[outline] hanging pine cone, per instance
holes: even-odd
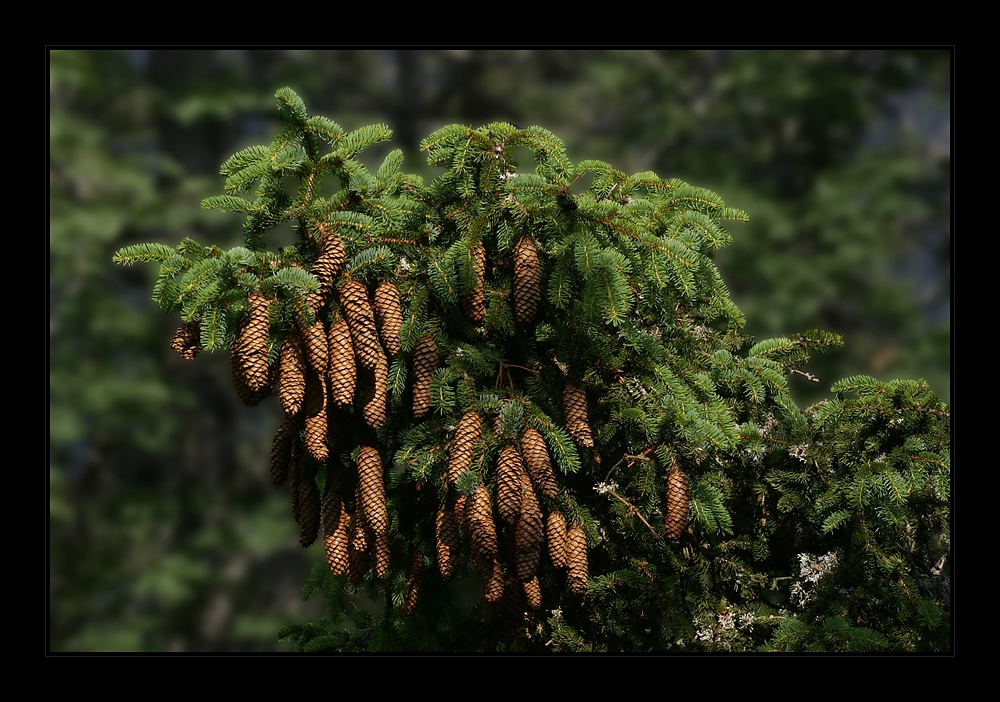
[[[267,380],[263,386],[256,390],[251,389],[247,384],[243,370],[237,353],[235,340],[230,349],[230,362],[233,385],[237,395],[243,404],[250,407],[256,406],[270,395],[272,391],[275,372],[273,368],[269,368]]]
[[[375,369],[362,368],[360,378],[362,413],[366,425],[373,429],[378,429],[385,423],[388,398],[388,364],[386,358],[381,353]]]
[[[543,526],[543,516],[529,479],[527,475],[522,472],[522,499],[519,516],[515,529],[516,559],[516,571],[518,579],[522,582],[526,582],[535,576],[544,539]]]
[[[348,562],[348,581],[357,586],[363,579],[364,575],[370,568],[371,564],[370,551],[374,536],[369,533],[365,525],[360,509],[356,509],[351,518],[351,523],[349,527]]]
[[[403,317],[399,292],[395,285],[388,280],[379,285],[374,294],[374,306],[381,329],[381,337],[386,351],[391,358],[399,354],[401,345],[399,333],[403,322]]]
[[[548,515],[546,527],[546,539],[550,560],[555,568],[563,569],[567,567],[566,539],[567,529],[565,518],[559,510],[552,510]]]
[[[320,252],[309,271],[316,279],[320,287],[320,296],[324,299],[328,296],[333,287],[335,280],[346,260],[346,254],[340,237],[335,233],[330,225],[324,222],[316,222],[315,226],[320,235],[322,243]]]
[[[489,496],[485,486],[481,482],[470,498],[471,503],[466,506],[469,532],[474,562],[481,573],[484,565],[492,570],[492,564],[498,553],[498,540]]]
[[[477,244],[470,252],[473,270],[476,280],[472,293],[461,295],[460,300],[463,311],[467,318],[475,324],[480,324],[485,320],[486,310],[484,288],[486,257],[485,250],[482,244]]]
[[[460,475],[471,467],[475,446],[481,436],[482,424],[479,414],[473,410],[464,414],[458,424],[450,446],[449,464],[447,475],[447,481],[450,485],[454,485]]]
[[[234,353],[246,387],[252,392],[262,390],[268,382],[269,376],[268,355],[268,342],[269,320],[268,316],[269,302],[259,291],[251,291],[248,298],[250,309],[246,319],[231,348]]]
[[[565,386],[563,394],[564,413],[567,431],[577,444],[584,447],[593,447],[594,445],[588,418],[587,400],[584,390],[578,385],[571,383]]]
[[[306,447],[312,457],[322,464],[327,460],[329,453],[327,438],[327,393],[325,376],[319,376],[310,370],[307,375],[303,404],[304,424],[304,432]]]
[[[484,583],[484,598],[487,602],[492,603],[499,602],[503,597],[505,586],[504,578],[502,568],[499,562],[494,559],[489,564],[489,575],[483,577]]]
[[[521,508],[522,498],[522,479],[523,471],[521,457],[513,446],[508,445],[503,448],[497,461],[497,506],[500,517],[506,524],[513,524],[517,519]]]
[[[178,353],[186,360],[192,360],[196,358],[200,351],[200,321],[183,322],[175,332],[170,344],[170,348]]]
[[[388,533],[388,518],[380,453],[374,448],[366,445],[360,449],[356,459],[358,468],[359,483],[358,488],[361,500],[361,511],[365,521],[375,535],[384,535]]]
[[[298,522],[300,526],[300,544],[305,548],[315,542],[321,527],[321,498],[317,484],[314,477],[300,480],[298,484],[298,499],[297,503],[298,513]]]
[[[423,418],[431,408],[431,397],[430,388],[432,376],[438,365],[438,348],[432,336],[423,336],[418,342],[413,357],[413,371],[414,379],[412,395],[412,406],[414,418]]]
[[[555,499],[558,493],[556,477],[551,464],[550,457],[544,438],[536,429],[529,427],[525,431],[522,437],[521,444],[523,454],[528,473],[535,488],[539,493],[550,499]]]
[[[376,578],[381,579],[385,578],[389,571],[390,559],[390,544],[388,532],[381,534],[375,534],[374,538],[375,542],[374,548],[375,552],[375,572]]]
[[[534,243],[528,235],[523,235],[518,241],[514,250],[514,275],[513,292],[515,316],[519,324],[527,324],[531,322],[535,315],[541,294],[540,263]]]
[[[313,371],[322,376],[327,374],[329,365],[327,332],[323,321],[317,318],[309,328],[301,329],[301,335],[305,352],[305,357]]]
[[[667,538],[672,539],[679,538],[688,522],[690,512],[689,487],[687,475],[675,463],[670,470],[667,477],[666,505],[665,510],[665,528]]]
[[[541,608],[542,600],[540,585],[537,577],[532,577],[531,579],[522,583],[525,599],[530,609],[536,611]]]
[[[438,509],[435,526],[436,556],[439,570],[443,579],[447,581],[453,577],[457,569],[459,546],[459,534],[457,525],[452,511],[445,509]]]
[[[293,421],[287,418],[278,428],[272,441],[270,456],[270,476],[272,484],[276,487],[280,487],[287,480],[294,443],[298,440],[298,431]]]
[[[330,326],[328,337],[328,349],[329,365],[328,372],[332,402],[341,407],[348,407],[352,405],[354,398],[357,373],[357,368],[354,349],[347,321],[342,319]]]
[[[301,410],[305,389],[305,367],[304,350],[301,337],[295,328],[283,339],[279,359],[279,400],[286,418],[294,416]]]
[[[369,301],[366,287],[362,282],[348,278],[340,289],[339,298],[344,315],[348,323],[357,360],[363,366],[373,370],[377,364],[379,356],[384,356],[378,337],[373,309]]]
[[[582,528],[575,523],[567,532],[566,539],[566,554],[568,569],[567,574],[568,588],[575,594],[585,594],[587,590],[588,566],[586,537]]]
[[[424,568],[424,560],[422,555],[418,549],[414,549],[410,557],[408,570],[404,587],[404,594],[403,613],[407,615],[412,613],[419,598],[420,588],[423,576]]]
[[[332,487],[332,483],[328,481],[323,498],[322,509],[322,519],[325,551],[329,566],[333,575],[342,575],[347,572],[349,561],[349,553],[348,549],[350,517],[347,513],[340,494]]]

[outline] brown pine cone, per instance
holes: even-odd
[[[370,534],[364,522],[360,509],[356,509],[352,515],[349,527],[348,560],[348,578],[351,583],[356,585],[360,583],[371,566],[371,547],[374,541],[374,535]]]
[[[503,596],[505,583],[502,568],[499,562],[494,559],[488,564],[488,574],[483,576],[484,584],[484,599],[490,603],[495,603],[500,601]]]
[[[552,467],[548,450],[544,438],[536,429],[528,427],[522,436],[521,447],[528,473],[535,488],[542,495],[550,499],[555,499],[558,493],[556,477]]]
[[[515,447],[508,445],[503,448],[497,461],[497,509],[502,520],[508,524],[514,524],[518,517],[521,508],[522,498],[522,479],[523,471],[521,458]]]
[[[536,611],[541,608],[542,600],[540,585],[537,577],[534,577],[529,580],[522,583],[525,599],[530,609]]]
[[[516,561],[516,570],[518,579],[522,582],[526,582],[535,576],[544,539],[543,522],[543,516],[529,479],[527,475],[522,472],[522,502],[520,508],[520,514],[515,527]]]
[[[563,569],[567,567],[566,537],[567,529],[565,518],[559,510],[552,510],[548,515],[546,527],[546,539],[550,560],[555,568]]]
[[[387,354],[391,357],[397,356],[400,352],[400,339],[399,334],[403,321],[403,317],[399,292],[395,285],[388,280],[379,285],[374,294],[374,306],[381,329],[381,337]]]
[[[418,549],[414,549],[410,557],[409,565],[404,588],[405,597],[403,605],[403,612],[408,615],[412,613],[419,598],[420,588],[424,570],[424,560],[422,555]]]
[[[279,362],[279,400],[286,418],[294,416],[301,410],[305,389],[305,367],[304,350],[301,337],[297,329],[291,331],[282,341]]]
[[[298,438],[298,430],[294,423],[291,419],[286,418],[284,422],[279,426],[272,441],[270,456],[270,475],[272,484],[276,487],[283,485],[287,479],[289,471],[293,447]]]
[[[432,376],[438,365],[438,348],[433,338],[429,336],[424,336],[418,342],[413,357],[413,371],[414,379],[412,397],[412,406],[414,418],[421,418],[427,414],[431,407],[431,397],[430,388]]]
[[[251,389],[247,384],[243,370],[237,355],[235,340],[230,349],[230,360],[233,385],[237,395],[243,404],[250,407],[256,406],[272,393],[274,377],[276,374],[273,368],[269,368],[268,379],[262,387],[256,390]]]
[[[563,396],[564,412],[567,431],[577,444],[586,447],[593,447],[594,445],[588,418],[587,399],[584,390],[578,385],[571,383],[565,386]]]
[[[332,483],[328,480],[322,503],[322,520],[324,539],[324,546],[329,566],[333,575],[342,575],[347,572],[349,561],[349,553],[348,549],[350,517],[347,513],[340,494],[332,487]]]
[[[587,590],[588,568],[586,536],[582,528],[575,523],[567,532],[566,539],[566,552],[568,569],[567,573],[568,587],[575,594],[584,594]]]
[[[388,532],[381,534],[375,534],[375,574],[378,579],[384,579],[388,573],[390,562],[390,542]]]
[[[679,538],[688,522],[690,512],[689,485],[687,475],[675,463],[668,473],[665,512],[665,528],[667,538],[674,539]]]
[[[454,576],[458,565],[459,539],[458,527],[452,511],[445,509],[438,509],[435,528],[436,550],[436,556],[439,570],[443,579],[447,582]]]
[[[328,296],[333,287],[335,280],[346,260],[346,254],[341,239],[334,231],[330,225],[324,222],[316,222],[315,226],[320,235],[322,242],[321,250],[309,271],[316,279],[320,287],[320,296],[324,299]]]
[[[358,489],[360,496],[361,512],[366,522],[375,535],[386,535],[388,531],[388,518],[385,495],[381,459],[379,453],[375,448],[368,446],[363,446],[356,457],[359,478]]]
[[[449,464],[447,474],[447,481],[450,485],[454,485],[460,475],[471,467],[474,453],[475,446],[481,436],[482,428],[481,418],[477,412],[470,410],[463,415],[458,424],[450,446]]]
[[[298,483],[297,520],[300,526],[300,544],[306,548],[315,542],[321,526],[321,496],[314,476],[304,476]]]
[[[475,324],[480,324],[485,320],[486,310],[484,288],[486,257],[485,250],[482,244],[478,244],[469,252],[472,259],[473,272],[476,278],[475,287],[471,293],[461,295],[460,300],[463,311],[467,318]]]
[[[514,275],[513,292],[515,316],[519,324],[528,324],[534,318],[541,295],[540,263],[534,243],[528,235],[523,235],[516,244],[514,251]]]
[[[350,330],[353,346],[358,363],[370,369],[375,369],[379,356],[384,356],[378,337],[373,309],[369,301],[366,287],[362,282],[352,279],[347,279],[340,289],[339,296],[342,309]]]
[[[388,399],[388,362],[381,352],[375,369],[362,368],[360,378],[362,414],[366,424],[371,428],[377,430],[385,423]]]
[[[498,540],[489,496],[485,486],[481,482],[470,498],[471,503],[466,506],[468,525],[474,563],[482,575],[484,566],[492,570],[492,564],[498,553]]]
[[[319,375],[324,376],[328,373],[329,364],[327,332],[323,321],[317,318],[309,328],[300,329],[306,358],[310,367]]]
[[[259,291],[252,291],[248,298],[250,309],[241,329],[231,348],[234,353],[246,387],[252,392],[262,390],[268,382],[270,373],[268,363],[269,301]]]
[[[331,400],[340,407],[348,407],[352,405],[354,398],[357,374],[357,368],[354,349],[347,321],[342,319],[330,326],[328,337],[328,351],[329,363],[328,374],[330,382]]]
[[[304,424],[304,433],[306,446],[311,456],[321,463],[327,460],[329,453],[329,449],[327,441],[327,393],[325,376],[319,376],[310,370],[307,375],[303,404]]]
[[[178,353],[186,360],[192,360],[196,358],[200,351],[200,321],[183,322],[177,329],[170,343],[170,348]]]

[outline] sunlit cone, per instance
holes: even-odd
[[[519,516],[515,528],[516,560],[516,573],[519,580],[524,582],[535,576],[544,539],[543,515],[527,474],[521,473],[522,486],[522,499]]]
[[[464,532],[468,532],[468,521],[466,505],[471,502],[464,494],[458,494],[455,499],[452,512],[455,524],[459,531]]]
[[[544,496],[550,499],[555,499],[558,493],[556,477],[552,467],[550,457],[544,438],[536,429],[529,427],[525,431],[522,437],[521,446],[527,471],[536,490]]]
[[[403,612],[408,615],[412,613],[418,601],[424,569],[424,560],[422,554],[415,548],[411,554],[404,589],[404,595]]]
[[[367,289],[362,282],[349,278],[341,287],[339,297],[344,315],[348,323],[354,349],[358,363],[367,368],[374,369],[380,356],[384,356],[377,334],[374,312],[368,298]]]
[[[450,580],[455,574],[458,562],[459,543],[459,534],[457,525],[452,511],[445,509],[438,509],[435,528],[436,556],[439,570],[444,581]]]
[[[449,484],[454,485],[460,475],[471,467],[475,446],[481,436],[482,426],[480,415],[474,411],[468,411],[463,415],[458,424],[451,442],[447,478]]]
[[[318,462],[323,463],[328,459],[329,451],[327,440],[327,393],[325,376],[319,376],[311,371],[307,375],[305,393],[303,402],[304,432],[306,447],[309,452]]]
[[[357,368],[354,349],[348,325],[346,320],[340,319],[330,326],[328,335],[329,377],[331,398],[332,402],[341,407],[348,407],[352,405],[354,398],[357,375]]]
[[[332,289],[336,278],[346,261],[346,256],[342,241],[329,224],[322,222],[317,222],[315,226],[321,238],[322,243],[320,252],[310,269],[310,273],[315,277],[320,287],[320,295],[325,299]]]
[[[291,417],[297,414],[301,410],[305,389],[305,367],[304,350],[301,337],[297,329],[294,329],[283,339],[279,359],[279,400],[286,417]]]
[[[488,602],[494,603],[500,601],[503,596],[505,583],[502,568],[499,562],[494,559],[490,563],[489,575],[483,578],[484,582],[484,599]]]
[[[667,479],[667,484],[665,514],[665,529],[667,538],[672,539],[679,538],[688,522],[690,512],[689,485],[687,475],[675,464],[670,470]]]
[[[466,506],[468,525],[474,561],[478,568],[495,560],[498,552],[498,540],[489,496],[485,486],[481,482],[471,497],[471,503]]]
[[[280,487],[287,480],[294,442],[298,441],[298,429],[292,420],[287,418],[277,429],[272,441],[270,456],[270,476],[272,484],[276,487]]]
[[[517,520],[522,501],[522,475],[524,475],[521,458],[515,447],[508,445],[502,449],[497,461],[497,510],[502,520],[508,524],[512,524]]]
[[[360,449],[356,459],[358,468],[359,482],[358,487],[361,498],[361,510],[367,524],[376,535],[384,535],[388,533],[388,519],[383,478],[381,459],[377,450],[369,446],[365,446]]]
[[[588,569],[587,547],[585,533],[579,525],[575,524],[567,530],[566,541],[566,551],[568,568],[567,579],[569,590],[575,594],[583,594],[587,592]]]
[[[183,322],[175,332],[170,344],[170,348],[180,354],[183,359],[192,360],[196,358],[200,351],[200,321]]]
[[[386,417],[388,394],[387,384],[388,378],[388,361],[381,353],[375,369],[362,368],[360,376],[360,398],[362,406],[362,415],[367,426],[373,429],[378,429],[384,424]]]
[[[252,393],[261,390],[268,383],[269,375],[268,358],[269,302],[259,291],[251,291],[248,298],[250,309],[241,329],[233,344],[233,349],[246,386]]]
[[[348,563],[348,579],[353,584],[359,584],[371,566],[371,547],[374,541],[374,535],[369,534],[358,509],[354,511],[349,528]]]
[[[482,244],[477,244],[470,252],[472,259],[474,273],[476,277],[476,283],[472,293],[462,294],[460,299],[463,311],[467,318],[474,323],[479,324],[485,320],[486,310],[484,288],[486,257],[485,250]]]
[[[317,318],[311,326],[301,330],[301,334],[306,358],[313,371],[322,376],[327,374],[329,365],[328,352],[328,340],[326,328],[322,320]]]
[[[325,550],[329,566],[333,575],[341,575],[347,572],[349,559],[349,553],[348,549],[350,517],[347,513],[340,495],[328,482],[322,505],[322,518]]]
[[[388,532],[381,534],[375,534],[375,574],[377,578],[382,579],[388,574],[390,562],[390,544]]]
[[[516,244],[514,251],[514,273],[513,292],[515,316],[519,324],[527,324],[534,318],[541,295],[541,283],[539,259],[534,243],[528,235],[523,235]]]
[[[412,410],[415,418],[423,418],[431,408],[431,397],[430,388],[432,376],[438,365],[438,348],[433,338],[429,336],[423,336],[417,343],[412,360],[414,380],[412,394]]]
[[[245,376],[236,352],[236,342],[230,348],[230,359],[233,385],[237,395],[243,404],[250,407],[256,406],[270,395],[273,389],[273,382],[275,374],[274,369],[269,369],[268,379],[262,387],[256,390],[251,389],[247,384]]]
[[[541,608],[542,598],[540,584],[537,577],[534,577],[529,580],[523,582],[523,588],[525,599],[530,609],[536,611]]]
[[[399,334],[403,321],[399,291],[393,283],[386,281],[379,285],[374,294],[374,307],[380,326],[381,336],[386,353],[391,357],[397,356],[400,351],[400,338]]]
[[[583,388],[570,382],[564,389],[563,400],[566,430],[579,446],[590,447],[594,445],[588,418],[587,398]]]
[[[552,510],[548,515],[546,527],[546,541],[550,560],[554,567],[562,569],[567,567],[566,541],[567,529],[565,518],[559,510]]]

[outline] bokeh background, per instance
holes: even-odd
[[[246,145],[267,144],[278,130],[274,91],[286,85],[299,93],[311,114],[328,116],[348,130],[378,122],[394,129],[392,144],[364,155],[375,168],[389,148],[404,149],[404,170],[434,178],[417,146],[422,138],[447,123],[480,126],[496,120],[545,127],[564,140],[570,160],[601,159],[628,173],[650,170],[712,189],[751,218],[731,227],[735,242],[716,257],[724,279],[758,339],[819,328],[844,335],[845,347],[816,358],[808,369],[820,382],[793,376],[792,390],[803,407],[826,396],[832,382],[849,375],[926,379],[941,398],[950,402],[951,335],[950,114],[952,51],[942,48],[818,50],[542,50],[536,49],[208,50],[51,50],[49,54],[49,651],[54,652],[283,652],[276,631],[320,615],[324,602],[298,596],[308,568],[323,557],[320,543],[302,550],[284,491],[273,490],[268,477],[268,446],[281,417],[277,402],[246,409],[236,398],[223,353],[184,361],[166,346],[179,320],[163,315],[150,299],[156,266],[124,268],[110,262],[117,248],[142,241],[173,245],[185,237],[227,248],[241,243],[239,217],[200,209],[201,198],[222,193],[221,162]]]

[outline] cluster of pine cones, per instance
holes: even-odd
[[[399,291],[391,281],[382,282],[370,296],[367,286],[343,272],[346,256],[342,241],[330,225],[316,223],[321,248],[309,271],[319,283],[319,291],[306,296],[295,326],[282,337],[277,364],[269,363],[270,302],[259,291],[249,293],[249,311],[229,350],[235,391],[244,403],[253,407],[277,390],[285,419],[276,432],[271,446],[270,476],[275,487],[288,483],[293,515],[300,528],[300,544],[310,546],[321,534],[331,572],[358,584],[371,569],[382,579],[389,572],[390,540],[382,458],[376,445],[357,446],[344,429],[359,420],[372,431],[386,423],[389,361],[401,352],[400,331],[403,321]],[[450,443],[446,476],[450,504],[438,510],[435,523],[435,557],[441,577],[447,581],[456,574],[462,535],[467,537],[475,570],[483,581],[485,606],[542,606],[538,567],[543,548],[554,567],[565,574],[567,588],[578,595],[586,592],[588,572],[586,534],[580,524],[570,523],[554,505],[545,516],[539,498],[553,506],[559,493],[545,437],[533,427],[524,428],[519,444],[503,445],[495,462],[494,493],[491,497],[482,478],[468,497],[453,489],[462,474],[470,470],[482,433],[482,417],[472,409],[461,417]],[[541,295],[540,263],[534,242],[525,234],[514,247],[512,300],[517,324],[527,326],[534,320]],[[430,382],[439,362],[437,344],[430,335],[419,338],[412,355],[412,415],[419,420],[431,411]],[[563,391],[565,430],[580,447],[594,447],[584,389],[569,381]],[[687,478],[676,468],[668,478],[666,529],[669,538],[677,538],[687,522]],[[481,244],[471,254],[477,282],[473,290],[460,298],[463,313],[476,324],[486,319],[484,283],[486,258]],[[352,451],[358,472],[352,501],[342,471],[328,471],[322,496],[315,478],[331,454]],[[415,549],[410,552],[403,609],[410,613],[417,602],[424,566],[424,556]],[[180,326],[170,346],[185,358],[195,358],[199,349],[199,324],[193,321]]]

